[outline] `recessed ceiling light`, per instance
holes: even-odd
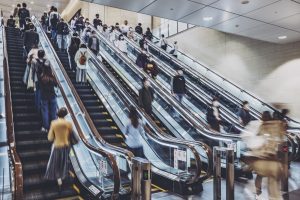
[[[170,8],[171,11],[175,10],[173,9],[175,8]]]
[[[243,0],[242,2],[241,0],[241,4],[247,4],[251,1],[247,0]]]
[[[214,18],[212,17],[203,17],[203,20],[206,21],[210,21]]]
[[[15,7],[17,5],[13,4],[12,7]]]
[[[278,39],[282,40],[287,38],[287,36],[279,36]]]
[[[34,1],[29,2],[32,4],[34,4]]]
[[[50,8],[52,6],[48,4],[47,3],[47,7]]]

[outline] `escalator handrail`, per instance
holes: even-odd
[[[188,71],[190,75],[195,77],[197,78],[201,77],[206,80],[211,84],[215,86],[214,87],[224,91],[224,89],[222,89],[211,81],[192,68],[182,61],[181,61],[160,48],[151,41],[147,39],[146,39],[150,45],[160,52],[162,52],[165,56],[174,61],[180,66],[185,66],[185,68],[183,68],[191,71]],[[253,94],[248,91],[245,90],[238,86],[234,83],[225,78],[213,70],[210,69],[197,61],[186,54],[178,50],[178,52],[193,61],[193,62],[198,64],[203,67],[208,71],[209,71],[223,80],[227,82],[235,87],[240,91],[245,93],[261,103],[261,104],[266,106],[270,109],[274,111],[278,111],[277,109],[270,105],[264,102]],[[287,120],[300,125],[300,122],[293,119],[289,117],[286,117]],[[225,91],[225,92],[230,94],[230,96],[234,96],[235,99],[239,99],[235,101],[237,101],[241,103],[241,100],[227,91]],[[134,31],[135,36],[137,36],[140,40],[141,36],[141,35],[135,32]],[[158,37],[153,36],[155,39],[159,41]],[[172,48],[171,45],[167,45]],[[256,112],[260,113],[260,112],[256,110]],[[197,76],[193,75],[196,74]]]
[[[13,177],[14,181],[13,185],[14,185],[13,195],[15,199],[22,199],[23,195],[23,170],[21,161],[16,149],[16,145],[13,116],[12,103],[12,98],[10,82],[9,66],[8,57],[7,47],[6,33],[4,25],[3,26],[3,43],[4,57],[3,62],[4,74],[5,102],[6,119],[7,131],[7,136],[10,149],[11,159],[13,167],[14,172],[14,176]],[[3,16],[2,10],[1,12],[1,16]]]
[[[66,103],[66,105],[69,111],[76,128],[78,130],[78,134],[81,140],[86,147],[91,151],[101,155],[106,158],[110,163],[113,171],[114,187],[112,195],[112,199],[117,199],[120,189],[120,182],[121,184],[120,177],[120,172],[116,161],[113,155],[112,154],[107,152],[100,148],[97,148],[90,144],[83,133],[79,124],[76,118],[76,116],[71,106],[60,82],[57,81],[62,95]],[[51,43],[48,38],[44,31],[40,32],[42,33],[46,40],[48,44],[51,44]],[[55,52],[52,46],[53,45],[49,45],[49,49],[50,48],[52,52]],[[57,80],[58,80],[58,76],[54,73],[55,76]],[[54,54],[57,62],[57,58],[58,59],[56,54]],[[62,65],[59,61],[59,65],[62,66]],[[33,19],[35,20],[32,21],[37,20],[35,17]],[[39,27],[41,25],[38,23]],[[41,27],[41,30],[43,30]]]
[[[131,107],[129,106],[134,105],[139,113],[142,113],[142,115],[151,126],[154,126],[156,131],[160,134],[163,132],[153,121],[135,102],[132,98],[118,82],[118,81],[114,80],[115,78],[107,68],[103,66],[103,65],[98,59],[95,55],[90,56],[93,58],[96,63],[95,67],[99,70],[104,71],[105,73],[109,78],[110,83],[111,85],[115,90],[115,91],[122,100],[125,103],[126,107]],[[197,173],[192,181],[193,182],[197,181],[199,178],[201,174],[201,159],[199,155],[195,149],[193,145],[187,144],[187,142],[183,140],[173,141],[168,140],[168,142],[176,145],[187,146],[191,151],[194,154],[196,162],[197,169]],[[166,139],[162,139],[158,137],[151,131],[146,129],[144,132],[148,134],[150,138],[160,141],[162,143],[166,143]],[[204,149],[205,151],[209,151],[210,149],[208,146],[208,150]],[[209,177],[210,175],[210,171],[207,175]],[[209,157],[208,155],[208,159],[209,161]]]
[[[91,25],[91,28],[97,32],[97,36],[103,41],[112,49],[113,49],[116,54],[120,56],[123,60],[125,60],[127,64],[130,64],[132,70],[137,71],[140,77],[141,73],[144,77],[147,77],[153,87],[154,85],[158,92],[159,90],[162,97],[163,96],[165,100],[167,99],[177,111],[178,109],[182,115],[188,122],[192,123],[195,128],[196,126],[196,130],[201,134],[209,138],[217,140],[222,140],[220,139],[232,141],[234,137],[234,140],[242,140],[239,136],[231,134],[225,134],[215,133],[212,131],[205,130],[200,126],[195,121],[185,109],[183,109],[181,105],[179,106],[177,102],[169,96],[165,90],[156,85],[158,84],[150,78],[148,74],[147,74],[142,70],[138,68],[134,62],[133,62],[126,56],[117,48],[113,45],[97,30],[93,27]]]

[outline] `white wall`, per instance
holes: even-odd
[[[204,63],[212,69],[228,78],[239,85],[243,88],[257,95],[268,102],[274,103],[275,102],[287,103],[287,106],[292,110],[292,115],[300,119],[300,42],[282,45],[265,42],[225,33],[205,28],[197,27],[174,36],[169,39],[171,41],[177,40],[179,44],[179,48]]]

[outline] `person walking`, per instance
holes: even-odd
[[[17,5],[14,10],[13,13],[13,18],[15,19],[16,27],[19,28],[20,28],[19,19],[18,13],[21,8],[21,4],[17,4]]]
[[[138,101],[139,105],[147,114],[152,115],[152,103],[154,99],[154,92],[152,88],[150,87],[150,83],[148,79],[145,76],[142,80],[142,84],[143,84],[142,88],[139,90],[139,94]]]
[[[67,109],[63,107],[58,110],[57,115],[58,119],[52,121],[50,129],[48,135],[48,140],[53,143],[50,157],[48,162],[47,167],[44,178],[48,180],[56,180],[60,191],[64,180],[69,176],[69,171],[71,168],[71,163],[69,159],[70,150],[71,146],[71,140],[73,132],[72,123],[66,120],[65,118],[68,114]]]
[[[127,55],[127,42],[124,37],[124,35],[120,34],[119,37],[119,39],[116,43],[116,47],[122,52]]]
[[[215,131],[220,132],[220,128],[221,120],[219,106],[220,108],[220,104],[217,97],[214,97],[212,102],[212,106],[209,108],[208,109],[206,117],[208,123],[211,129]]]
[[[59,23],[57,25],[57,41],[58,47],[61,52],[65,51],[67,48],[67,38],[69,34],[69,28],[67,24],[68,23],[65,23],[63,18],[61,18]]]
[[[147,62],[147,56],[146,51],[143,50],[137,57],[136,62],[137,66],[138,66],[143,69],[145,66]]]
[[[57,9],[58,8],[54,7],[52,12],[50,13],[49,18],[49,24],[50,22],[49,26],[51,29],[51,38],[54,42],[56,40],[57,32],[57,25],[59,21],[59,15],[57,11]]]
[[[120,30],[123,35],[127,37],[127,36],[129,29],[128,21],[126,20],[124,20],[124,24],[122,26],[121,24]]]
[[[93,25],[98,31],[98,27],[101,26],[102,26],[102,20],[99,19],[99,14],[97,14],[96,13],[95,18],[93,21]]]
[[[162,34],[160,40],[160,45],[162,49],[166,51],[167,50],[168,42],[164,35],[165,34]]]
[[[146,65],[144,65],[144,71],[150,76],[154,79],[156,79],[156,78],[158,74],[158,69],[157,65],[154,60],[152,56],[150,56],[147,60]]]
[[[139,119],[138,113],[135,107],[131,106],[130,105],[129,112],[129,123],[126,125],[125,130],[125,138],[126,138],[125,142],[128,146],[130,151],[137,157],[144,157],[142,141],[143,140],[142,135],[144,134],[144,130],[142,121],[143,120]]]
[[[26,3],[22,3],[22,9],[21,7],[18,11],[19,23],[20,29],[24,29],[25,27],[26,22],[25,21],[26,18],[30,18],[30,13],[28,9],[27,10],[27,5]]]
[[[183,98],[186,93],[186,83],[185,79],[183,75],[183,71],[180,67],[178,70],[177,68],[177,75],[174,76],[172,82],[172,93],[177,100],[181,103]]]
[[[39,42],[39,34],[35,32],[35,28],[33,24],[30,24],[29,28],[31,29],[27,31],[25,31],[24,36],[24,49],[25,47],[27,54],[30,51],[33,46],[38,46]]]
[[[70,44],[68,50],[70,58],[70,66],[72,70],[75,70],[76,68],[75,55],[78,50],[80,46],[81,41],[80,40],[79,35],[78,37],[78,33],[74,32],[72,37],[71,38]]]
[[[41,102],[42,122],[42,131],[46,133],[49,129],[51,121],[56,119],[57,103],[55,89],[56,86],[57,88],[57,82],[52,72],[50,62],[45,62],[44,67],[44,69],[41,75],[40,82]]]
[[[7,21],[6,26],[11,28],[15,28],[16,26],[15,21],[13,15],[10,15],[10,17]]]
[[[178,46],[177,41],[174,41],[172,48],[170,52],[171,55],[177,58],[178,54]]]
[[[141,35],[143,34],[143,30],[142,25],[143,24],[139,23],[138,24],[135,28],[135,32]]]
[[[29,53],[28,54],[26,61],[27,65],[26,66],[25,72],[23,77],[23,81],[25,85],[26,85],[28,90],[30,90],[34,89],[33,72],[33,65],[34,61],[38,58],[38,50],[39,50],[37,45],[35,44],[34,44],[31,49]]]
[[[95,56],[97,56],[99,52],[99,44],[100,46],[99,39],[97,37],[96,33],[93,29],[92,34],[89,38],[88,45],[89,49],[93,52]]]
[[[149,27],[148,27],[145,33],[146,37],[149,41],[152,41],[153,35]]]
[[[238,114],[238,117],[239,121],[242,126],[247,126],[251,120],[251,115],[249,110],[250,108],[249,103],[248,101],[244,101],[242,104],[242,106],[239,110],[237,116]]]
[[[87,81],[86,72],[88,64],[88,60],[90,56],[87,50],[87,46],[85,44],[81,44],[80,47],[75,56],[75,60],[77,65],[76,74],[76,82],[79,83],[86,83]]]

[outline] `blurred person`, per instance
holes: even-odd
[[[149,27],[148,27],[145,33],[147,39],[151,41],[152,41],[153,35]]]
[[[178,46],[177,41],[174,41],[172,48],[170,52],[171,55],[177,58],[178,52]]]
[[[47,132],[49,130],[51,121],[56,119],[57,103],[55,89],[56,86],[57,88],[57,82],[52,72],[50,62],[45,62],[44,65],[44,69],[40,77],[40,81],[39,85],[40,87],[41,103],[42,123],[42,130],[43,132]]]
[[[38,58],[34,59],[32,63],[32,72],[34,85],[35,97],[35,103],[36,109],[40,114],[41,110],[41,99],[40,86],[41,76],[45,68],[45,65],[50,65],[50,61],[45,58],[45,54],[44,50],[38,50]]]
[[[117,36],[116,31],[114,26],[110,26],[109,31],[109,38],[110,42],[112,42],[114,44],[116,40],[116,34]]]
[[[162,49],[166,51],[167,50],[168,42],[164,35],[165,34],[162,34],[160,40],[160,46]]]
[[[116,47],[122,52],[127,55],[127,43],[124,37],[124,35],[120,34],[119,37],[119,39],[116,43]]]
[[[29,52],[27,56],[26,63],[27,63],[25,71],[23,78],[23,81],[24,83],[27,87],[27,89],[34,89],[33,72],[33,70],[32,65],[36,58],[37,60],[38,56],[38,45],[36,44],[34,44]]]
[[[91,35],[91,28],[90,27],[86,27],[82,33],[82,37],[81,37],[85,44],[87,44]]]
[[[70,24],[71,28],[75,31],[76,31],[76,23],[78,19],[78,17],[76,16],[71,20]]]
[[[127,37],[127,32],[128,34],[129,28],[128,21],[126,20],[124,20],[124,24],[121,25],[120,30],[123,35]]]
[[[143,120],[139,119],[138,113],[135,107],[131,106],[130,105],[129,112],[129,116],[128,116],[130,121],[129,122],[126,126],[125,129],[125,138],[126,138],[125,142],[128,146],[130,151],[137,157],[144,157],[142,141],[142,135],[144,134],[144,130],[142,121]]]
[[[10,15],[10,17],[7,21],[6,26],[11,28],[15,28],[16,26],[15,22],[16,22],[14,19],[13,15]]]
[[[138,101],[139,105],[148,115],[152,115],[152,103],[154,99],[154,92],[150,85],[150,83],[149,81],[145,76],[142,80],[143,87],[142,85],[142,87],[139,91]]]
[[[21,8],[21,4],[18,3],[13,12],[13,17],[15,20],[16,27],[20,28],[19,19],[18,13]]]
[[[150,76],[154,79],[156,79],[156,78],[158,74],[158,69],[157,65],[154,60],[152,56],[150,56],[147,60],[146,66],[145,64],[144,67],[144,71]]]
[[[96,29],[98,29],[99,26],[102,26],[102,20],[99,19],[99,14],[96,14],[95,17],[94,21],[93,19],[93,24]]]
[[[27,5],[26,3],[22,3],[22,8],[20,8],[18,9],[18,13],[19,21],[20,29],[24,29],[25,25],[25,19],[30,17],[30,13],[28,9],[27,10]]]
[[[47,34],[48,28],[48,16],[47,12],[44,12],[44,13],[41,18],[41,24],[43,28],[43,29]]]
[[[121,32],[120,27],[118,22],[116,22],[115,25],[115,29],[120,32]]]
[[[63,107],[58,110],[57,115],[58,119],[52,121],[50,129],[48,135],[48,140],[53,143],[50,157],[48,162],[47,167],[44,178],[48,180],[56,180],[59,187],[59,191],[61,191],[63,180],[67,178],[69,174],[69,170],[71,170],[71,163],[69,157],[71,146],[73,136],[73,132],[72,123],[66,120],[65,118],[68,114],[67,108]]]
[[[79,35],[78,37],[78,33],[74,32],[72,37],[71,38],[70,44],[68,50],[70,58],[70,65],[72,70],[74,71],[76,68],[75,55],[78,50],[80,46],[81,41],[80,40]]]
[[[57,41],[58,47],[61,52],[65,51],[67,48],[67,38],[69,34],[69,28],[67,23],[65,23],[63,18],[61,18],[59,23],[57,25]]]
[[[99,52],[99,48],[100,42],[99,44],[99,39],[98,39],[95,31],[92,31],[92,33],[91,37],[89,37],[88,45],[89,49],[93,52],[95,56],[97,56]]]
[[[87,50],[87,46],[85,44],[81,44],[80,47],[75,56],[75,60],[77,65],[76,72],[76,82],[79,83],[86,83],[87,81],[86,72],[88,64],[88,60],[90,56]]]
[[[139,40],[139,45],[142,50],[144,47],[144,45],[146,41],[146,35],[143,35],[142,39]]]
[[[138,24],[135,28],[135,32],[141,35],[143,34],[143,30],[142,25],[143,24],[139,23]]]
[[[173,77],[172,84],[172,93],[177,100],[181,103],[183,98],[186,93],[186,83],[185,79],[183,75],[183,70],[180,68],[177,69],[177,74]]]
[[[242,104],[242,106],[239,110],[237,116],[238,114],[238,117],[239,121],[242,126],[247,126],[251,120],[251,115],[249,110],[250,108],[249,103],[248,101],[244,101]]]
[[[220,108],[220,104],[217,97],[214,97],[212,101],[212,104],[210,108],[209,107],[207,113],[206,118],[208,123],[211,129],[215,131],[220,132],[220,128],[221,120],[219,106]]]
[[[106,24],[103,25],[102,33],[105,38],[108,39],[110,38],[110,31]]]
[[[85,27],[88,27],[90,25],[89,18],[85,18],[84,23]]]
[[[83,31],[85,27],[84,24],[84,18],[85,17],[81,16],[77,19],[79,20],[76,20],[75,24],[76,30],[79,35],[80,37],[81,35],[81,34]]]
[[[144,46],[143,44],[142,50],[144,50],[148,53],[150,53],[149,50],[149,46],[147,41],[145,39],[144,44]]]
[[[127,35],[128,39],[133,40],[134,40],[135,36],[134,38],[134,31],[132,27],[130,27],[128,32]]]
[[[39,35],[40,34],[36,33],[35,28],[33,24],[30,24],[29,28],[31,29],[26,31],[25,30],[24,37],[24,48],[25,48],[27,53],[31,50],[32,46],[37,46],[39,43]]]
[[[58,24],[60,20],[58,19],[60,19],[59,14],[57,11],[57,9],[58,8],[54,7],[52,12],[50,13],[49,18],[49,26],[51,30],[51,38],[54,42],[56,40],[57,30],[57,24]]]
[[[146,66],[147,60],[147,56],[146,51],[143,50],[137,57],[136,62],[137,66],[141,68],[144,68],[145,64]]]

